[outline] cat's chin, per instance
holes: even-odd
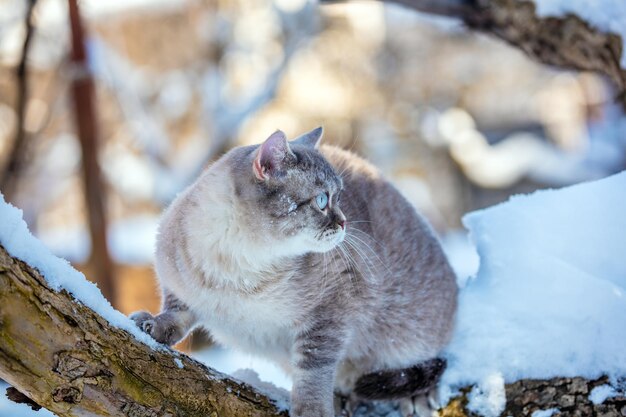
[[[314,248],[312,248],[312,252],[323,253],[328,252],[336,248],[340,244],[342,243],[345,237],[345,231],[341,231],[336,233],[329,238],[322,240],[317,240]]]

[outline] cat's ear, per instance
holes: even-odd
[[[285,135],[282,131],[278,130],[262,143],[258,149],[253,164],[253,171],[256,178],[260,180],[265,180],[283,169],[286,164],[295,157],[290,148]]]
[[[323,127],[320,126],[307,133],[304,134],[291,141],[291,143],[296,144],[302,145],[316,149],[319,148],[323,133]]]

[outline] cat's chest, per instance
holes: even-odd
[[[275,288],[271,291],[247,294],[232,291],[204,289],[195,303],[195,309],[202,323],[220,343],[260,353],[259,350],[288,349],[296,329],[301,321],[303,313],[303,304],[297,301],[297,295],[285,288]]]

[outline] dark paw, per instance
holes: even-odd
[[[158,342],[170,346],[176,343],[182,339],[184,335],[177,322],[173,316],[167,312],[153,317],[149,312],[141,311],[130,314],[129,318],[135,322],[140,329],[151,336]]]

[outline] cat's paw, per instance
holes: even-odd
[[[435,417],[439,415],[437,411],[439,408],[439,400],[436,387],[434,387],[426,393],[408,398],[402,399],[399,401],[400,411],[402,416],[411,417]]]
[[[143,331],[153,337],[157,342],[165,344],[169,346],[173,345],[182,339],[184,335],[183,332],[174,316],[166,312],[156,316],[144,311],[140,311],[131,314],[129,318],[134,321],[137,326]]]

